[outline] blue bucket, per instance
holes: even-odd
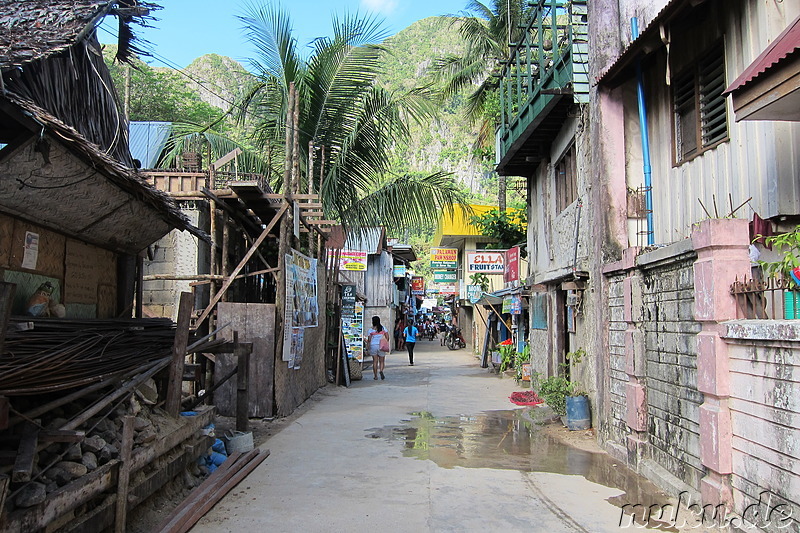
[[[591,428],[591,418],[589,409],[588,398],[585,396],[568,396],[566,399],[566,408],[567,428],[572,431],[579,430],[585,430]]]

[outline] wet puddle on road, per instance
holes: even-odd
[[[523,416],[523,410],[488,411],[474,416],[436,417],[429,413],[412,413],[413,417],[400,426],[390,426],[367,430],[367,437],[404,442],[404,456],[432,461],[442,468],[464,467],[471,468],[511,469],[527,472],[542,472],[582,476],[592,482],[624,491],[622,495],[609,499],[610,503],[620,506],[632,502],[645,504],[664,502],[667,496],[654,485],[604,453],[594,453],[572,447],[544,433],[539,426]]]

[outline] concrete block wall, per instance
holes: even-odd
[[[780,505],[787,505],[791,512],[795,529],[778,528],[778,520],[762,528],[767,531],[797,531],[800,527],[800,473],[797,468],[800,461],[800,398],[796,392],[800,379],[800,325],[795,321],[743,320],[727,322],[723,337],[728,346],[730,369],[730,405],[732,436],[731,442],[733,503],[736,513],[741,514],[761,497],[765,512]]]
[[[648,266],[642,273],[642,297],[643,327],[645,335],[645,351],[647,402],[647,428],[650,458],[693,488],[698,489],[704,472],[700,457],[700,429],[699,408],[704,398],[697,388],[697,350],[696,337],[702,326],[693,320],[693,265],[695,257],[690,255],[682,258]]]
[[[621,447],[626,447],[626,438],[630,433],[626,419],[626,388],[630,378],[626,372],[626,359],[625,332],[627,328],[627,323],[625,319],[624,292],[625,275],[619,274],[608,278],[608,288],[609,324],[608,328],[609,366],[607,370],[608,380],[608,413],[609,417],[605,423],[606,427],[602,429],[605,433],[608,440]]]

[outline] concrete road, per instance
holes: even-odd
[[[622,503],[639,503],[652,495],[647,483],[602,454],[578,450],[550,437],[527,417],[530,408],[518,408],[507,399],[513,390],[521,390],[512,379],[487,372],[467,350],[449,351],[436,341],[420,341],[415,356],[415,366],[408,366],[406,353],[396,352],[387,356],[386,379],[374,381],[370,369],[349,388],[329,386],[320,391],[300,409],[289,424],[261,447],[271,450],[271,456],[230,493],[195,526],[193,532],[332,532],[355,531],[430,532],[478,532],[503,531],[590,532],[619,531]]]

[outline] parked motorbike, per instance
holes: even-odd
[[[464,339],[460,328],[453,326],[449,330],[446,339],[445,343],[449,350],[454,350],[466,347],[466,343]]]

